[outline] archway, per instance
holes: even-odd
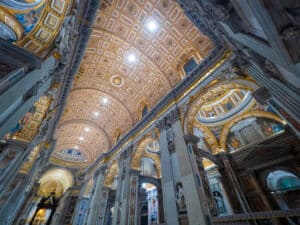
[[[295,200],[295,199],[299,199],[300,193],[300,180],[299,176],[298,176],[293,173],[283,170],[279,169],[269,173],[266,178],[266,183],[268,188],[278,205],[281,209],[286,210],[292,208],[298,208],[300,207],[300,203],[296,201]]]
[[[294,174],[293,173],[282,170],[277,170],[272,172],[271,172],[268,174],[266,182],[269,189],[274,192],[283,192],[300,189],[300,178],[298,177]]]
[[[161,189],[161,185],[160,180],[152,177],[148,177],[140,176],[139,181],[138,208],[138,224],[141,225],[152,225],[161,223],[164,221],[163,210],[163,203]]]
[[[143,175],[143,169],[149,170],[151,168],[144,168],[150,165],[152,169],[156,169],[156,176],[154,176],[160,178],[161,174],[160,158],[159,154],[160,148],[157,140],[151,137],[145,137],[138,145],[137,151],[134,154],[131,161],[131,168],[135,169],[136,170],[141,170],[141,171]],[[148,158],[145,160],[143,159]],[[147,172],[149,171],[144,171]]]
[[[67,170],[59,168],[55,168],[45,172],[39,181],[39,187],[36,194],[36,200],[30,210],[25,224],[34,225],[49,225],[51,222],[54,214],[56,210],[59,205],[59,201],[67,190],[74,185],[74,179],[72,174]]]

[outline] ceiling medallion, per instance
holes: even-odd
[[[124,84],[124,79],[118,75],[113,75],[110,79],[111,84],[116,87],[122,87]]]

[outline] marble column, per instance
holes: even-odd
[[[178,147],[178,155],[181,174],[181,179],[183,184],[185,196],[187,207],[189,222],[191,224],[210,224],[210,216],[216,216],[217,212],[214,200],[210,191],[209,186],[208,180],[206,176],[202,161],[202,158],[197,157],[196,152],[198,150],[197,146],[198,138],[192,135],[184,135],[183,130],[181,126],[180,119],[173,125],[177,126],[176,130],[178,134],[175,138],[176,147]]]
[[[103,225],[105,224],[106,208],[107,210],[109,195],[110,189],[107,187],[103,187],[102,190],[102,195],[100,200],[100,204],[99,211],[97,217],[97,223],[95,224]]]
[[[27,74],[20,79],[10,87],[4,92],[0,94],[0,128],[0,139],[13,128],[16,124],[30,109],[39,98],[50,88],[52,80],[53,72],[54,67],[55,69],[56,61],[53,57],[49,57],[46,61],[42,63],[42,69],[37,69]]]
[[[235,172],[232,167],[230,161],[229,157],[225,152],[221,153],[220,157],[223,163],[224,167],[224,171],[226,174],[226,178],[227,176],[230,180],[228,181],[232,184],[230,186],[232,187],[235,194],[244,213],[252,212],[251,211],[251,210],[247,200],[245,196],[237,178]]]
[[[217,214],[217,209],[215,201],[209,187],[209,182],[203,164],[203,160],[201,156],[200,155],[200,150],[197,146],[198,141],[199,143],[199,138],[193,135],[189,134],[188,134],[184,136],[184,137],[191,156],[191,164],[193,168],[193,170],[198,182],[198,189],[199,195],[201,199],[203,210],[203,214],[204,212],[207,217],[210,216],[216,216]]]
[[[28,212],[25,210],[33,207],[28,205],[32,200],[33,196],[36,196],[37,188],[36,184],[38,180],[40,173],[41,169],[45,164],[45,160],[48,160],[49,155],[49,151],[40,146],[41,150],[35,154],[38,154],[35,160],[31,162],[26,161],[29,159],[24,159],[21,165],[26,167],[27,169],[18,170],[17,174],[11,181],[4,191],[4,192],[9,193],[10,197],[8,198],[0,211],[0,225],[3,218],[9,219],[6,222],[7,225],[20,220],[22,217],[25,222]],[[31,163],[31,166],[27,167],[27,163]],[[13,188],[10,190],[11,186]]]
[[[58,203],[58,207],[56,208],[52,218],[50,216],[51,221],[50,225],[64,224],[65,216],[66,216],[65,212],[65,208],[69,207],[70,206],[69,202],[70,204],[69,198],[70,200],[70,189],[69,189],[64,192],[64,193],[60,198]]]
[[[37,192],[39,188],[39,183],[34,183],[29,192],[24,200],[24,205],[23,203],[21,209],[16,216],[13,224],[29,224],[32,217],[34,213],[35,212],[40,199],[39,198],[37,195]]]
[[[168,205],[165,210],[166,222],[168,224],[179,224],[178,219],[182,220],[183,211],[186,211],[187,218],[189,224],[208,224],[210,215],[207,204],[205,194],[201,185],[201,179],[198,172],[195,156],[193,152],[193,148],[188,144],[187,145],[179,116],[179,110],[175,108],[160,122],[163,122],[164,129],[160,129],[161,158],[162,178],[162,185],[164,201],[164,206]],[[170,222],[171,218],[174,222]]]
[[[206,194],[209,195],[209,189],[208,183],[205,184],[198,171],[196,160],[191,143],[192,143],[192,137],[185,137],[179,116],[179,110],[175,109],[175,114],[178,114],[178,116],[173,116],[173,124],[172,126],[174,133],[175,146],[177,154],[178,163],[180,171],[180,180],[183,184],[184,196],[186,203],[187,212],[189,224],[208,224],[210,215],[209,208],[212,204],[208,204]],[[208,192],[205,192],[205,188],[207,186]]]
[[[139,177],[140,171],[134,170],[130,170],[129,185],[129,190],[126,204],[126,208],[128,208],[128,220],[124,222],[126,223],[120,223],[123,224],[134,225],[138,225],[138,203],[139,183]]]
[[[116,191],[115,200],[114,211],[113,216],[112,225],[123,224],[125,224],[125,221],[127,221],[127,204],[123,205],[123,202],[126,202],[128,189],[129,189],[129,177],[130,159],[129,154],[130,156],[132,147],[129,147],[129,148],[122,151],[119,155],[119,168],[118,183]],[[121,221],[122,218],[122,223]]]
[[[106,164],[97,170],[95,176],[95,183],[93,191],[91,196],[89,208],[86,223],[88,225],[96,225],[97,217],[97,216],[99,212],[99,203],[102,193],[102,189],[105,176],[106,175],[104,175],[107,168]]]
[[[162,224],[165,223],[164,209],[163,200],[163,195],[161,187],[157,187],[157,191],[158,207],[158,223]]]
[[[157,126],[160,132],[159,139],[160,148],[161,164],[161,180],[163,200],[165,220],[165,224],[179,225],[178,217],[179,216],[176,203],[175,182],[174,178],[174,173],[173,168],[176,167],[178,168],[178,165],[174,165],[174,163],[172,159],[172,155],[174,147],[174,143],[168,141],[168,136],[171,140],[172,132],[170,126],[166,127],[166,120],[165,118],[158,122]],[[168,127],[168,132],[167,130]]]
[[[31,149],[27,145],[27,143],[21,141],[13,140],[7,140],[7,144],[8,144],[5,150],[1,153],[0,158],[0,181],[1,179],[0,188],[0,195],[1,197],[4,193],[6,188],[16,175],[18,170],[19,170],[23,163],[23,160],[25,160],[29,153]]]
[[[130,145],[130,146],[123,150],[119,156],[123,163],[121,168],[123,169],[122,178],[122,189],[120,199],[121,206],[120,209],[120,224],[128,224],[129,218],[130,209],[129,208],[130,194],[131,186],[130,181],[131,183],[131,154],[133,150],[133,146]]]
[[[73,215],[72,220],[72,224],[75,225],[80,225],[85,223],[87,211],[89,205],[90,199],[88,196],[84,196],[85,192],[89,182],[89,181],[88,177],[85,181],[84,185],[81,186],[79,195],[78,199]]]
[[[116,194],[115,190],[113,190],[109,188],[107,188],[108,192],[108,197],[103,220],[103,224],[106,225],[111,225],[112,223],[112,215],[113,217],[111,209],[114,205],[115,199],[115,194]]]
[[[6,155],[12,152],[16,153],[14,158],[10,161],[7,167],[2,171],[2,190],[0,196],[1,205],[0,210],[0,225],[5,219],[5,224],[11,224],[16,218],[15,217],[20,214],[21,208],[25,200],[28,196],[37,179],[41,166],[42,168],[44,158],[48,156],[47,151],[42,151],[35,161],[32,162],[31,168],[27,171],[19,171],[26,162],[28,156],[33,149],[31,145],[24,149],[24,144],[19,142],[13,141],[12,143],[10,140],[8,147],[7,152],[4,152],[4,160]],[[32,144],[33,144],[39,139],[35,139]],[[7,177],[3,177],[4,175]]]
[[[282,117],[286,120],[293,129],[298,136],[300,131],[299,114],[300,100],[299,93],[297,93],[282,82],[270,76],[273,73],[278,73],[274,65],[269,64],[270,69],[266,68],[266,66],[260,66],[265,64],[264,59],[251,52],[249,52],[252,60],[252,64],[245,68],[250,75],[260,84],[265,87],[268,93],[263,93],[264,101],[269,105]]]
[[[249,171],[248,176],[249,176],[251,181],[254,186],[257,193],[260,197],[263,203],[264,204],[267,211],[272,211],[273,209],[271,205],[271,204],[267,198],[267,194],[265,193],[264,192],[260,184],[259,183],[255,174],[254,171]],[[275,218],[271,219],[270,219],[274,225],[278,225],[281,223]]]

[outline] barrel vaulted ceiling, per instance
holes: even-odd
[[[83,154],[86,158],[87,164],[92,163],[95,159],[114,145],[118,136],[123,135],[131,129],[141,118],[143,108],[147,106],[149,110],[177,84],[182,80],[185,75],[183,67],[192,57],[198,64],[209,54],[213,46],[211,41],[199,31],[185,15],[182,9],[175,1],[169,0],[107,0],[102,1],[80,69],[75,78],[64,113],[56,132],[57,144],[55,152],[61,152],[67,149],[75,149]],[[63,154],[54,154],[55,158],[59,156],[63,159]]]

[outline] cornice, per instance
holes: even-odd
[[[82,12],[78,12],[81,16],[78,32],[77,42],[73,52],[74,53],[70,62],[69,65],[73,65],[70,68],[65,65],[60,64],[59,66],[64,68],[59,68],[60,71],[56,71],[59,75],[63,74],[63,82],[59,95],[57,102],[59,103],[57,111],[55,117],[54,121],[51,127],[49,127],[48,139],[52,138],[57,125],[63,113],[64,108],[66,104],[68,94],[69,94],[75,74],[78,72],[80,64],[82,60],[87,44],[92,31],[92,26],[97,14],[97,9],[99,8],[100,0],[88,0],[84,1],[86,8],[84,8]]]

